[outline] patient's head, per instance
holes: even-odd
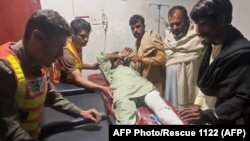
[[[113,59],[110,59],[111,65],[112,70],[113,69],[120,65],[123,65],[124,63],[124,59],[122,58],[117,58]],[[111,54],[117,54],[120,52],[114,52]]]

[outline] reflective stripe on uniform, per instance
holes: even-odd
[[[34,134],[35,131],[38,131],[39,124],[40,122],[43,109],[43,105],[46,97],[47,84],[46,75],[43,67],[43,76],[38,79],[42,79],[42,83],[38,85],[44,85],[43,89],[40,93],[33,95],[31,95],[27,89],[27,82],[21,67],[18,59],[12,54],[11,54],[7,56],[7,60],[8,60],[16,75],[16,78],[18,82],[17,85],[17,89],[15,97],[19,111],[24,113],[28,113],[26,119],[20,119],[20,124],[23,129],[30,133]]]

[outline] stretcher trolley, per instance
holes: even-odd
[[[98,110],[98,111],[102,113],[102,119],[101,123],[97,124],[91,122],[85,119],[77,117],[73,117],[57,111],[51,108],[45,107],[43,117],[41,122],[40,137],[40,141],[61,141],[65,140],[76,141],[90,141],[97,140],[108,141],[108,132],[109,124],[112,124],[112,116],[109,116],[107,111],[105,107],[105,104],[101,95],[100,92],[94,92],[77,86],[72,84],[60,83],[56,85],[57,90],[62,93],[63,96],[69,100],[74,103],[78,106],[84,109],[94,108]]]
[[[137,116],[136,125],[159,125],[161,124],[158,119],[156,115],[147,107],[145,106],[141,106],[137,108]],[[89,80],[95,83],[105,86],[109,86],[109,84],[106,80],[102,73],[96,73],[88,76],[88,80]],[[115,119],[114,112],[113,114],[112,107],[112,100],[109,98],[103,93],[101,93],[102,96],[105,102],[105,105],[108,113],[113,116],[113,119]],[[171,103],[165,100],[166,104],[170,106],[177,115],[179,116],[178,111],[175,107],[173,107]],[[183,121],[184,125],[185,124],[187,123]],[[114,122],[113,124],[115,124]]]

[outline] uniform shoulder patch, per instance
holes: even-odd
[[[12,74],[13,71],[12,70],[6,63],[6,62],[0,59],[0,68],[7,72],[8,74]]]

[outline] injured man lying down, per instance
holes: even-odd
[[[163,99],[153,85],[153,84],[143,77],[135,70],[129,67],[124,65],[124,58],[133,52],[131,48],[124,48],[121,52],[109,53],[105,54],[101,53],[97,58],[98,63],[101,70],[106,79],[109,83],[112,90],[109,96],[113,98],[113,109],[116,121],[116,124],[121,125],[136,125],[136,117],[137,107],[145,105],[151,110],[155,113],[161,124],[166,125],[183,125],[184,123],[174,111],[171,106],[168,105]]]

